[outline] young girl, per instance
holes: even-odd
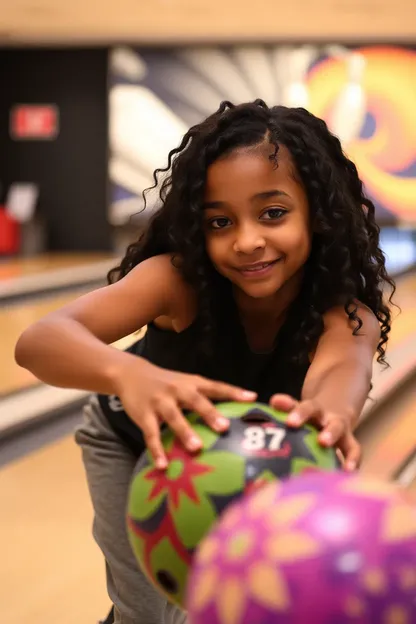
[[[80,298],[26,330],[16,346],[16,361],[49,385],[84,389],[96,393],[85,410],[85,421],[75,436],[82,449],[95,514],[94,535],[106,558],[108,588],[117,624],[164,624],[184,621],[184,614],[167,605],[139,572],[126,537],[125,512],[128,487],[138,457],[146,445],[161,471],[168,465],[160,440],[160,423],[169,425],[190,452],[198,451],[202,443],[190,428],[182,410],[197,410],[212,429],[223,432],[228,426],[215,407],[216,400],[250,401],[257,399],[290,412],[290,424],[297,427],[309,419],[319,425],[322,445],[336,445],[342,453],[347,471],[356,469],[361,454],[353,430],[369,392],[374,354],[383,363],[391,320],[389,308],[382,295],[385,285],[395,288],[385,269],[372,202],[365,197],[355,165],[343,154],[339,141],[328,130],[326,124],[303,109],[268,107],[261,101],[235,106],[225,101],[214,115],[189,130],[178,147],[169,154],[168,168],[155,173],[155,180],[164,172],[160,193],[161,206],[143,238],[129,247],[119,267],[110,273],[110,285]],[[146,336],[125,353],[107,345],[147,325]]]

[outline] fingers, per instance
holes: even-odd
[[[202,440],[195,433],[179,407],[173,398],[166,398],[157,404],[157,412],[167,424],[188,451],[195,452],[202,448]]]
[[[229,426],[229,421],[217,410],[213,404],[207,397],[218,400],[230,400],[240,402],[246,402],[255,401],[257,394],[253,392],[242,389],[232,385],[203,378],[198,378],[197,390],[190,393],[189,390],[185,395],[183,402],[186,407],[198,413],[210,428],[218,432],[223,432],[227,430]]]
[[[255,401],[257,397],[257,393],[245,390],[229,384],[224,383],[201,378],[197,388],[207,396],[214,399],[230,400],[240,402],[246,402]]]
[[[290,426],[297,427],[301,426],[307,422],[312,420],[319,421],[322,416],[322,411],[320,407],[312,401],[305,401],[298,403],[288,416],[287,423]]]
[[[329,421],[323,428],[318,437],[318,441],[324,446],[331,446],[338,442],[345,433],[346,429],[346,422],[341,418],[334,418]]]
[[[349,432],[342,437],[339,441],[338,446],[342,453],[344,457],[344,469],[350,472],[357,470],[360,464],[362,452],[361,447],[358,441],[353,434]]]
[[[146,444],[150,454],[152,457],[157,468],[162,470],[167,468],[168,464],[167,458],[161,441],[159,424],[156,418],[152,414],[142,419],[141,427]]]
[[[274,409],[279,410],[285,412],[289,412],[295,409],[295,408],[298,403],[298,401],[289,395],[283,394],[276,394],[270,398],[270,404]]]
[[[184,403],[187,408],[197,412],[210,428],[218,432],[222,432],[227,430],[229,426],[229,420],[222,415],[215,407],[211,401],[203,395],[197,392],[191,396],[188,396]]]
[[[321,408],[313,401],[307,401],[297,402],[286,395],[275,395],[271,402],[274,408],[277,404],[283,408],[291,410],[287,420],[287,424],[292,427],[299,427],[309,422],[322,428],[318,436],[318,440],[321,445],[327,447],[337,446],[343,455],[344,461],[344,468],[349,471],[353,471],[358,468],[361,457],[361,449],[360,445],[354,436],[349,430],[349,423],[345,418],[337,416],[333,414],[324,414]],[[295,403],[293,407],[290,406],[290,399]]]
[[[141,426],[149,452],[154,460],[156,467],[163,469],[167,468],[168,462],[161,442],[160,429],[160,423],[165,422],[188,451],[195,452],[201,449],[203,445],[202,440],[194,431],[182,412],[181,405],[198,413],[208,426],[218,432],[227,431],[229,423],[206,396],[216,399],[225,399],[237,401],[252,401],[256,399],[257,394],[225,383],[217,382],[200,377],[192,377],[192,384],[191,388],[184,386],[180,391],[176,385],[169,388],[169,394],[163,393],[152,402],[151,412],[145,419],[141,419]],[[197,381],[197,386],[195,389],[195,381]]]

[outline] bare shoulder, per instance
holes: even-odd
[[[373,312],[365,305],[356,300],[357,308],[356,313],[362,324],[358,332],[353,331],[357,329],[357,321],[350,320],[343,306],[334,306],[323,315],[324,328],[315,350],[310,355],[310,360],[315,362],[316,369],[316,360],[327,362],[332,361],[347,360],[368,363],[371,368],[374,355],[380,340],[381,330],[378,320]]]
[[[130,270],[122,279],[77,298],[58,310],[50,313],[42,322],[49,319],[54,322],[64,318],[69,318],[81,324],[102,341],[108,344],[133,333],[152,322],[159,322],[162,327],[178,331],[191,324],[195,317],[196,303],[191,288],[187,285],[172,261],[172,257],[166,255],[153,257],[145,260]]]
[[[175,261],[175,256],[172,254],[162,254],[160,255],[154,256],[142,261],[129,272],[126,277],[130,277],[141,279],[145,274],[151,279],[157,280],[157,283],[163,282],[163,284],[168,286],[173,282],[175,286],[179,286],[181,282],[184,282],[178,269],[179,263]]]
[[[185,281],[180,270],[180,258],[171,254],[163,254],[147,259],[132,271],[135,280],[141,281],[145,273],[146,275],[146,281],[153,282],[155,286],[164,293],[166,304],[166,314],[162,315],[155,319],[155,323],[162,328],[167,329],[173,329],[180,332],[193,322],[196,314],[197,305],[195,292],[191,285]]]
[[[357,326],[356,322],[351,320],[346,313],[343,306],[336,306],[328,310],[324,315],[324,331],[336,331],[344,333],[352,333]],[[358,300],[354,302],[357,306],[356,315],[360,318],[362,325],[357,335],[366,336],[377,344],[380,338],[381,331],[379,321],[371,309]]]

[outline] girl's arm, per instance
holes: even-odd
[[[348,418],[355,426],[369,394],[371,382],[374,358],[380,338],[380,326],[375,316],[367,307],[360,305],[357,312],[363,324],[357,335],[352,334],[355,324],[349,320],[343,308],[333,308],[324,315],[324,331],[319,341],[304,383],[302,393],[302,400],[314,400],[325,406],[325,410],[334,411]]]
[[[168,256],[158,256],[141,263],[120,281],[82,296],[59,310],[51,313],[30,327],[20,336],[15,349],[16,362],[21,366],[30,370],[37,378],[50,385],[80,389],[94,392],[114,394],[121,366],[126,364],[135,357],[107,345],[135,332],[159,316],[171,316],[175,314],[176,291],[181,281]]]
[[[319,341],[303,385],[301,401],[297,402],[292,398],[285,395],[275,395],[270,402],[275,408],[290,411],[287,424],[297,427],[308,421],[312,421],[322,429],[318,440],[325,446],[337,445],[345,456],[347,469],[355,470],[360,458],[360,447],[352,432],[362,411],[370,390],[374,358],[380,338],[380,326],[374,314],[360,303],[358,312],[363,324],[358,334],[353,334],[354,324],[349,319],[342,307],[333,308],[324,315],[324,331]]]
[[[159,468],[166,468],[167,461],[160,439],[160,422],[165,420],[189,451],[199,450],[203,443],[195,434],[183,414],[181,407],[197,411],[211,428],[223,432],[229,425],[209,399],[244,401],[255,400],[256,395],[230,385],[206,379],[196,375],[188,375],[163,369],[151,364],[142,358],[113,348],[108,344],[132,333],[157,318],[164,317],[178,330],[191,323],[195,314],[193,294],[173,266],[168,256],[160,256],[144,261],[119,282],[87,294],[28,328],[19,339],[15,351],[16,361],[46,383],[57,386],[76,388],[98,393],[118,395],[131,419],[142,429],[148,448]]]

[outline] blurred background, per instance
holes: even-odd
[[[271,0],[253,3],[182,0],[123,0],[101,3],[98,10],[79,0],[59,5],[50,0],[22,0],[12,3],[0,2],[0,493],[2,504],[0,595],[3,619],[10,624],[58,621],[62,624],[96,622],[107,611],[103,561],[90,535],[92,516],[79,453],[72,440],[72,430],[79,420],[86,393],[46,387],[15,364],[13,354],[16,339],[29,324],[82,293],[105,283],[106,274],[149,218],[153,203],[144,211],[140,192],[152,183],[152,170],[166,164],[168,151],[177,145],[186,129],[214,111],[223,99],[239,102],[261,98],[270,103],[303,106],[326,120],[356,165],[375,206],[388,267],[397,280],[397,301],[403,310],[394,322],[388,353],[390,368],[383,372],[375,365],[373,399],[366,405],[358,432],[366,453],[362,470],[398,481],[416,490],[416,214],[416,24],[412,0],[321,1],[313,3],[296,0],[281,7]]]

